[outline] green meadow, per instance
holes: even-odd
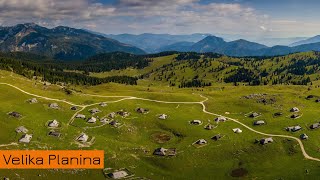
[[[55,101],[37,98],[39,102],[31,105],[26,101],[33,97],[7,85],[0,85],[0,144],[17,143],[18,145],[0,147],[2,150],[11,149],[21,149],[25,150],[38,149],[46,150],[75,149],[81,149],[85,150],[96,149],[105,151],[105,171],[112,172],[119,169],[125,168],[135,175],[131,179],[137,178],[156,179],[237,179],[241,178],[250,179],[316,179],[319,175],[319,162],[305,159],[297,141],[286,138],[273,138],[274,142],[266,145],[260,145],[254,141],[266,137],[251,131],[232,121],[216,123],[213,116],[202,112],[202,106],[198,104],[171,103],[171,104],[132,99],[115,102],[122,97],[102,97],[106,96],[132,96],[162,101],[179,102],[197,102],[205,100],[199,94],[209,98],[204,104],[209,112],[236,119],[258,131],[271,134],[287,135],[299,138],[302,133],[306,133],[310,139],[302,141],[309,156],[320,158],[320,149],[319,130],[309,130],[310,125],[320,121],[319,114],[319,104],[315,102],[316,98],[320,93],[317,88],[305,86],[245,86],[215,85],[205,88],[182,89],[157,85],[148,87],[141,83],[137,86],[129,86],[110,83],[92,87],[84,86],[76,86],[68,87],[78,92],[67,95],[59,86],[53,85],[46,86],[36,80],[29,80],[17,75],[4,71],[0,71],[0,83],[8,83],[32,94],[63,100],[80,105],[87,105],[102,102],[109,102],[106,107],[102,107],[97,104],[86,108],[80,113],[90,117],[89,109],[98,108],[103,111],[93,116],[102,118],[113,112],[123,110],[130,112],[130,116],[124,118],[118,115],[114,118],[121,126],[115,127],[98,121],[94,124],[90,124],[81,119],[76,119],[69,125],[70,118],[77,112],[70,110],[71,105],[62,102],[58,102],[60,109],[50,109],[47,105]],[[107,179],[102,170],[1,170],[0,176],[12,179],[66,179],[70,178],[87,179]],[[18,126],[25,126],[33,136],[30,144],[22,144],[17,142],[23,134],[14,132]],[[61,125],[55,130],[63,134],[59,138],[47,136],[50,130],[46,124],[49,120],[57,119]],[[160,147],[177,149],[176,157],[162,157],[153,155],[154,150]],[[89,146],[81,146],[74,140],[82,131],[95,140]],[[291,107],[299,107],[301,117],[297,119],[290,119]],[[304,129],[297,132],[286,132],[285,127],[299,125]],[[199,147],[192,144],[199,139],[205,139],[207,144]],[[141,114],[134,111],[139,107],[149,109],[149,113]],[[261,102],[258,95],[248,99],[244,97],[253,94],[262,94],[266,102]],[[21,113],[21,118],[10,117],[7,113],[14,111]],[[255,120],[264,120],[267,125],[257,126],[252,126]],[[245,115],[256,111],[260,116],[256,118],[250,118]],[[190,121],[195,119],[203,121],[201,125],[191,125]],[[157,119],[159,114],[167,114],[169,119],[163,120]],[[211,130],[203,129],[206,124],[211,124],[216,127]],[[240,128],[243,132],[239,134],[233,133],[232,128]],[[212,137],[219,134],[223,137],[215,142]],[[281,117],[273,117],[275,112],[283,112]],[[305,99],[309,95],[315,95],[313,99]],[[90,96],[86,94],[94,94],[99,96]]]

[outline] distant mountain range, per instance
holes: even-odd
[[[320,35],[318,42],[316,37],[309,39],[303,37],[285,38],[264,38],[259,40],[268,44],[274,44],[275,42],[279,42],[279,44],[287,44],[287,46],[283,45],[278,45],[270,47],[254,42],[249,41],[242,39],[230,41],[229,42],[222,38],[208,34],[175,35],[163,34],[155,34],[145,33],[147,34],[134,35],[130,34],[110,35],[104,35],[104,36],[118,40],[118,41],[133,45],[142,49],[148,53],[156,53],[166,51],[173,51],[186,52],[190,51],[199,52],[212,52],[219,53],[231,56],[267,56],[284,55],[297,52],[313,51],[319,51],[320,49],[317,43],[320,42]],[[224,35],[230,39],[234,39],[236,37]]]
[[[238,34],[230,34],[218,33],[216,34],[212,34],[212,35],[223,38],[224,40],[228,42],[233,41],[240,39],[246,39],[247,41],[256,42],[270,47],[278,45],[281,45],[288,46],[296,42],[308,39],[308,37],[264,37],[266,36],[259,37],[249,36],[251,37],[246,37],[242,35]]]
[[[171,51],[175,51],[184,52],[191,51],[191,47],[196,43],[192,42],[188,42],[182,41],[184,42],[179,42],[165,46],[162,47],[156,50],[158,52]]]
[[[83,30],[60,26],[52,29],[45,28],[32,23],[28,23],[26,24],[20,24],[10,27],[0,27],[0,51],[5,52],[29,52],[44,55],[52,58],[64,60],[73,60],[84,59],[98,53],[120,51],[138,54],[144,54],[144,51],[134,46],[118,42],[118,41],[102,36],[90,33]]]
[[[125,43],[133,45],[142,49],[148,53],[155,53],[163,51],[165,49],[170,49],[171,45],[178,43],[185,43],[186,42],[191,43],[195,43],[203,39],[208,36],[215,36],[223,38],[226,42],[234,41],[239,39],[240,35],[219,34],[213,35],[211,34],[201,33],[186,35],[180,35],[158,34],[154,34],[148,33],[137,35],[129,34],[109,35],[101,33],[90,31],[90,32],[105,36],[119,41]],[[262,37],[264,38],[252,38],[247,41],[258,42],[259,44],[263,44],[267,46],[271,46],[280,45],[289,46],[294,43],[299,41],[306,40],[306,37],[278,38]],[[187,49],[182,49],[185,51]]]
[[[297,46],[306,44],[319,43],[320,41],[320,35],[318,35],[304,40],[298,41],[294,43],[290,44],[290,46]]]
[[[264,45],[244,40],[239,40],[228,42],[225,41],[221,38],[213,36],[209,36],[195,44],[190,47],[190,51],[201,52],[214,52],[231,56],[269,56],[284,55],[297,52],[316,51],[320,51],[320,43],[305,44],[297,46],[292,47],[286,46],[278,46],[268,47]]]
[[[316,36],[302,41],[298,41],[288,46],[279,45],[270,47],[254,42],[242,39],[230,41],[229,42],[222,38],[208,34],[175,35],[163,34],[151,34],[149,33],[137,35],[128,34],[112,35],[107,35],[91,31],[61,26],[50,29],[32,23],[20,24],[10,27],[0,27],[0,52],[28,52],[48,57],[53,59],[66,60],[82,60],[97,54],[117,51],[135,54],[156,53],[166,51],[174,51],[185,52],[189,51],[200,52],[213,52],[233,56],[267,56],[284,55],[297,52],[314,51],[320,51],[320,36]]]
[[[213,36],[209,36],[191,46],[190,51],[201,52],[214,52],[222,54],[230,55],[235,56],[246,56],[252,52],[257,51],[261,49],[267,48],[267,46],[256,43],[250,42],[242,39],[234,41],[228,42],[224,41],[222,38]]]
[[[278,45],[287,46],[291,46],[293,43],[307,39],[307,37],[296,37],[280,38],[271,38],[266,37],[262,38],[255,38],[252,40],[249,41],[257,42],[261,44],[263,44],[270,47]]]
[[[166,46],[172,45],[176,43],[180,43],[181,45],[185,45],[181,42],[194,42],[194,43],[199,41],[210,35],[211,34],[201,34],[181,35],[159,34],[154,34],[147,33],[138,35],[129,34],[109,35],[105,35],[106,37],[117,40],[121,42],[133,45],[142,49],[148,53],[156,53],[161,51],[166,48]]]

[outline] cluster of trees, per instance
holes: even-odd
[[[308,78],[303,78],[302,80],[294,81],[290,82],[294,85],[308,85],[308,83],[312,83],[310,77],[306,77]]]
[[[70,72],[64,72],[63,70],[53,68],[56,66],[52,66],[52,68],[48,68],[40,63],[33,62],[27,61],[22,61],[10,58],[4,57],[0,57],[0,69],[5,70],[11,71],[17,74],[22,75],[28,78],[33,78],[34,76],[39,77],[46,81],[53,83],[61,82],[80,85],[96,85],[104,83],[112,82],[125,84],[132,85],[136,85],[138,80],[136,77],[122,76],[115,76],[103,78],[91,77],[83,74]]]
[[[31,61],[29,60],[36,61],[54,61],[48,57],[41,55],[31,53],[19,52],[0,52],[0,57],[3,57],[17,59],[27,61]]]
[[[154,80],[167,81],[172,86],[181,83],[180,87],[196,87],[207,86],[202,82],[220,82],[232,83],[235,85],[243,84],[255,86],[256,85],[282,84],[305,85],[312,83],[311,75],[313,75],[320,72],[320,53],[315,52],[292,54],[286,56],[268,57],[249,57],[237,58],[229,57],[213,53],[200,53],[186,52],[184,53],[179,53],[175,61],[153,71],[154,76]],[[187,81],[193,73],[194,74],[201,76],[195,80]]]
[[[194,52],[184,52],[186,53],[181,53],[175,58],[177,61],[186,60],[193,60],[195,61],[200,59],[201,57],[202,56],[198,53]]]
[[[217,53],[209,52],[204,53],[188,52],[179,52],[181,53],[177,53],[179,54],[176,58],[176,60],[199,60],[203,55],[203,59],[210,59],[219,58],[223,56],[223,55]]]
[[[212,58],[210,59],[215,58],[219,58],[223,56],[223,55],[217,53],[207,52],[208,53],[203,53],[204,58]]]
[[[197,87],[201,87],[210,86],[213,84],[209,83],[211,82],[207,83],[197,79],[193,79],[192,81],[186,81],[182,82],[179,86],[179,88],[186,88]]]
[[[128,67],[131,67],[139,69],[146,67],[149,63],[151,61],[143,56],[120,52],[115,52],[113,53],[108,53],[98,54],[87,59],[83,64],[86,65],[97,65],[95,64],[101,65],[104,67],[103,71],[109,71],[115,69],[124,69]]]
[[[162,52],[153,54],[141,55],[140,56],[147,58],[155,58],[159,57],[168,56],[176,54],[179,54],[179,52],[175,51],[166,51]]]
[[[246,82],[254,82],[251,84],[259,85],[260,83],[258,82],[259,80],[254,74],[252,71],[245,68],[238,68],[235,73],[229,76],[224,79],[224,82],[229,83]]]
[[[116,52],[112,53],[108,53],[98,54],[94,56],[93,56],[82,62],[73,62],[61,63],[61,62],[53,64],[55,66],[59,69],[75,70],[87,72],[104,72],[114,70],[125,69],[129,67],[135,68],[137,69],[141,69],[149,65],[150,60],[152,59],[139,55],[135,55],[127,53],[119,52]],[[51,65],[47,63],[47,67],[52,66],[51,62]]]

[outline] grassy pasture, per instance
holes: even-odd
[[[96,107],[103,111],[95,116],[103,117],[110,113],[123,109],[131,113],[129,117],[125,118],[118,116],[114,119],[123,125],[116,129],[110,125],[104,125],[99,122],[95,124],[88,124],[85,120],[77,119],[68,127],[68,123],[75,111],[70,110],[70,105],[58,102],[61,108],[57,110],[48,108],[48,104],[53,102],[38,98],[39,104],[30,104],[25,101],[32,97],[8,86],[0,85],[0,145],[18,141],[21,134],[15,134],[15,128],[23,125],[34,135],[30,144],[4,147],[0,149],[97,149],[105,151],[105,167],[115,169],[126,168],[137,177],[144,177],[152,179],[214,179],[238,179],[232,176],[240,175],[248,179],[315,179],[320,175],[318,168],[320,163],[303,159],[298,142],[284,138],[274,138],[274,143],[262,146],[254,143],[255,139],[265,138],[231,121],[217,124],[213,121],[215,117],[202,112],[202,107],[198,104],[168,104],[137,100],[127,100],[115,103],[108,103],[107,107],[94,106],[84,109],[81,113],[90,116],[89,109]],[[134,86],[128,86],[113,84],[106,84],[93,87],[71,87],[89,94],[131,96],[167,101],[199,101],[204,100],[198,94],[206,96],[210,99],[205,103],[209,111],[235,118],[259,131],[267,133],[289,135],[297,137],[305,132],[310,138],[304,142],[306,150],[312,157],[320,157],[319,148],[319,130],[309,130],[308,125],[320,121],[318,104],[313,99],[307,100],[306,96],[310,94],[320,96],[320,92],[315,89],[308,90],[306,86],[273,86],[253,87],[213,86],[200,91],[188,89],[174,89],[167,87],[156,87]],[[122,98],[112,98],[94,97],[78,94],[66,95],[59,86],[51,85],[46,89],[35,81],[28,81],[22,77],[0,70],[1,81],[12,84],[28,92],[53,98],[64,99],[77,104],[87,104],[105,101],[114,101]],[[40,170],[0,170],[0,177],[35,179],[105,179],[101,170],[68,171]],[[89,147],[78,147],[73,139],[82,132],[86,132],[90,136],[95,138],[94,144]],[[46,134],[51,130],[46,127],[46,121],[56,119],[62,124],[57,130],[63,134],[60,138],[50,137]],[[176,148],[178,153],[175,157],[158,157],[151,155],[157,147]],[[242,97],[255,93],[266,93],[266,99],[274,97],[276,101],[272,104],[257,103],[257,99],[246,99]],[[295,120],[288,118],[290,108],[297,106],[301,111],[302,117]],[[286,132],[283,128],[298,124],[304,127],[302,131],[294,133]],[[197,148],[191,145],[198,139],[207,139],[208,145]],[[22,119],[15,119],[6,114],[11,111],[16,111],[22,113]],[[244,117],[248,112],[258,112],[262,115],[255,119]],[[151,111],[146,114],[140,114],[134,111],[138,107],[146,108]],[[259,127],[253,126],[254,120],[265,120],[267,124]],[[202,126],[190,125],[189,120],[198,119],[202,121]],[[204,126],[210,122],[218,127],[212,130],[205,130]],[[224,137],[217,142],[210,139],[216,134],[220,134]],[[165,120],[159,120],[156,116],[163,113],[167,114],[169,118]],[[232,128],[239,128],[244,131],[240,135],[232,132]],[[158,142],[159,134],[169,138],[162,142]],[[282,117],[273,117],[274,112],[283,112]]]

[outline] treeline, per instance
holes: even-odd
[[[234,73],[224,79],[224,82],[229,83],[233,83],[236,87],[240,83],[248,83],[248,85],[256,86],[261,85],[268,85],[270,81],[272,85],[282,84],[303,85],[308,85],[308,83],[312,83],[310,77],[305,77],[303,76],[299,79],[293,79],[293,75],[288,75],[274,76],[272,75],[268,78],[267,79],[268,74],[265,69],[264,71],[257,74],[250,70],[245,68],[238,68],[240,69],[236,69]],[[297,74],[293,74],[296,75],[302,75],[305,73]],[[300,66],[299,69],[301,69]]]
[[[175,51],[166,51],[162,52],[153,54],[141,55],[140,56],[147,58],[155,58],[159,57],[168,56],[176,54],[179,54],[179,52]]]
[[[188,52],[184,53],[180,53],[175,59],[178,61],[185,60],[191,60],[195,61],[200,59],[201,57],[202,56],[198,53],[194,52]]]
[[[80,85],[99,85],[99,84],[111,82],[132,85],[136,85],[138,80],[136,77],[122,76],[115,76],[103,78],[91,77],[83,74],[70,72],[65,72],[60,70],[47,68],[44,66],[35,62],[26,61],[22,61],[10,58],[0,57],[0,69],[5,70],[11,71],[17,74],[24,76],[28,78],[41,77],[45,81],[47,81],[51,83],[55,83],[60,82],[73,84]]]
[[[84,61],[65,62],[59,61],[54,61],[38,62],[40,63],[45,67],[50,69],[65,70],[70,70],[83,71],[86,75],[90,72],[96,72],[96,73],[109,71],[113,70],[117,70],[129,68],[130,67],[138,69],[141,69],[149,65],[149,63],[151,60],[150,58],[146,58],[143,56],[135,55],[127,53],[117,52],[113,52],[115,53],[105,53],[96,55],[91,57]]]
[[[179,54],[178,52],[178,56],[175,58],[177,61],[184,60],[191,60],[195,61],[200,59],[202,55],[204,59],[210,58],[209,59],[219,58],[223,56],[223,55],[217,53],[209,52],[204,53],[190,52],[180,52]]]
[[[179,86],[179,88],[184,88],[199,87],[204,87],[213,85],[210,83],[211,82],[207,83],[197,79],[195,79],[191,81],[186,81],[181,83]]]
[[[246,82],[253,82],[252,85],[258,84],[260,83],[256,81],[259,81],[252,71],[244,68],[238,68],[235,73],[229,76],[224,79],[224,82],[229,83]]]
[[[0,57],[4,57],[9,58],[22,60],[27,61],[43,61],[41,62],[46,61],[53,61],[53,60],[46,56],[30,53],[22,52],[0,52]]]
[[[146,58],[143,56],[120,52],[117,52],[113,53],[105,53],[96,55],[89,58],[85,61],[79,66],[74,68],[77,70],[82,70],[92,72],[102,72],[114,70],[125,69],[129,67],[135,68],[137,69],[141,69],[149,65],[150,59]]]

